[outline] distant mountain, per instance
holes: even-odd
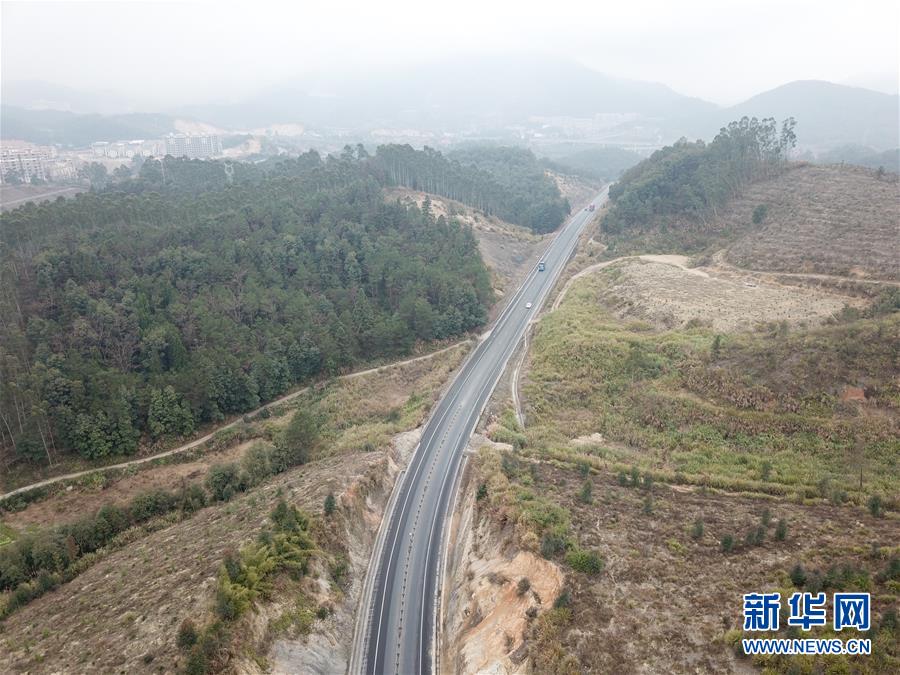
[[[230,128],[249,128],[294,121],[311,126],[345,127],[355,129],[397,125],[440,130],[516,124],[535,116],[586,118],[605,113],[629,113],[646,118],[672,120],[713,112],[717,107],[703,100],[684,96],[660,84],[613,78],[572,62],[544,59],[531,56],[462,59],[404,69],[323,79],[311,78],[268,90],[241,104],[188,106],[175,112]]]
[[[744,116],[773,117],[780,121],[792,115],[797,121],[798,145],[818,151],[850,144],[867,146],[879,151],[900,147],[900,97],[857,87],[853,87],[822,81],[809,80],[792,82],[757,95],[740,104],[722,110],[718,117],[720,125]]]
[[[871,148],[858,145],[845,145],[830,150],[816,157],[816,163],[835,164],[847,163],[874,169],[883,168],[896,173],[900,172],[900,149],[896,148],[881,152],[877,152]]]
[[[84,147],[95,141],[106,141],[157,138],[175,130],[173,118],[167,115],[151,113],[139,113],[116,115],[79,114],[55,110],[31,110],[3,104],[0,108],[0,136],[5,139],[17,139],[39,144],[56,144],[69,147]]]
[[[239,132],[280,124],[296,124],[328,137],[363,138],[376,130],[410,131],[409,138],[416,139],[418,133],[465,133],[469,138],[512,140],[521,139],[523,130],[542,143],[580,142],[641,148],[648,151],[682,137],[712,139],[720,127],[743,116],[796,118],[799,147],[817,154],[846,145],[862,145],[878,152],[899,147],[898,134],[899,96],[820,81],[795,81],[762,93],[728,109],[680,94],[661,84],[614,78],[570,61],[524,55],[467,58],[370,72],[330,73],[272,87],[238,103],[189,105],[161,114],[127,114],[101,115],[30,109],[56,98],[71,109],[121,105],[112,98],[97,103],[91,94],[40,83],[3,88],[2,137],[75,146],[97,141],[158,136],[174,129],[174,119],[188,119]]]
[[[34,110],[53,110],[87,114],[120,114],[134,112],[141,109],[140,103],[114,91],[82,90],[43,81],[20,81],[4,82],[2,96],[4,104]]]

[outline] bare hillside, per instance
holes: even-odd
[[[900,182],[889,176],[880,177],[874,172],[854,167],[818,166],[799,166],[780,176],[751,186],[740,199],[733,201],[723,216],[727,230],[745,230],[752,223],[754,210],[763,205],[767,211],[761,223],[753,227],[728,249],[726,259],[733,264],[750,269],[812,273],[880,279],[897,279],[900,272]]]

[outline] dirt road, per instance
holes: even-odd
[[[243,415],[230,422],[218,427],[209,433],[197,439],[172,449],[155,454],[121,463],[60,475],[17,488],[4,494],[0,494],[0,502],[15,495],[62,481],[74,479],[92,473],[127,468],[185,452],[210,440],[215,434],[233,427],[242,422]],[[470,340],[466,339],[431,353],[405,360],[363,370],[341,376],[337,379],[352,379],[375,373],[382,372],[388,369],[432,358],[438,355],[459,347]],[[308,391],[310,387],[308,386],[288,394],[246,413],[246,415],[255,415],[264,409],[280,405],[290,401]]]

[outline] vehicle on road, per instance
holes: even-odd
[[[593,212],[595,210],[595,206],[594,204],[590,204],[589,209],[590,212]]]
[[[540,261],[538,264],[538,271],[541,272],[545,271],[546,266],[544,261]]]
[[[532,308],[532,304],[531,302],[527,302],[525,306],[527,308],[525,309],[529,309]]]

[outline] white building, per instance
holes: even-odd
[[[203,158],[221,156],[223,152],[220,136],[209,134],[196,135],[180,134],[171,134],[164,137],[165,154],[175,157]]]
[[[23,182],[28,182],[35,178],[42,180],[47,180],[46,163],[50,158],[50,151],[46,148],[22,144],[14,144],[4,143],[0,148],[0,182],[6,183],[13,175]]]

